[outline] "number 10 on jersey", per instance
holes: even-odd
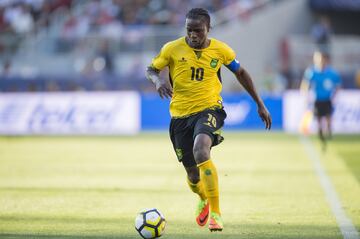
[[[204,76],[204,69],[202,68],[197,68],[191,67],[192,74],[191,75],[191,80],[193,80],[202,81]]]

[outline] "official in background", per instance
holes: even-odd
[[[312,94],[308,94],[307,93],[308,97],[314,96],[313,112],[316,117],[318,125],[318,134],[320,139],[323,144],[323,149],[326,150],[326,140],[332,137],[332,132],[332,125],[331,127],[333,108],[333,101],[336,94],[341,85],[341,80],[339,74],[331,67],[330,62],[330,58],[327,52],[315,51],[313,55],[313,65],[306,69],[301,85],[301,90]]]

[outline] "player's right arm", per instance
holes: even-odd
[[[146,71],[146,78],[152,82],[155,85],[156,89],[159,94],[161,98],[171,98],[172,96],[172,88],[169,82],[159,76],[160,70],[157,69],[152,66],[149,66]]]
[[[159,75],[161,70],[165,67],[169,65],[170,51],[169,43],[165,45],[164,45],[161,50],[159,54],[154,58],[152,60],[152,64],[147,68],[146,73],[146,78],[152,82],[155,86],[157,91],[159,94],[161,98],[171,98],[172,96],[173,90],[172,92],[172,87],[169,82],[165,79],[161,78]]]
[[[307,105],[308,109],[312,109],[313,105],[313,102],[312,95],[310,92],[311,84],[311,80],[313,76],[314,73],[312,67],[311,69],[310,67],[306,69],[304,73],[303,78],[300,84],[300,92],[304,95],[305,99],[305,104]]]
[[[312,76],[313,72],[310,68],[309,68],[305,70],[303,78],[300,85],[300,91],[303,92],[308,92],[310,88],[310,80]]]

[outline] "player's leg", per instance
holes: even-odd
[[[210,231],[217,230],[221,231],[223,228],[223,224],[220,216],[219,197],[218,174],[215,166],[210,158],[210,151],[212,143],[212,140],[210,136],[206,134],[199,134],[195,137],[194,148],[194,154],[195,160],[199,168],[200,175],[200,179],[204,186],[206,196],[210,204],[211,215],[209,227]]]
[[[331,139],[332,137],[332,119],[331,115],[327,115],[326,118],[327,131],[327,135],[328,139]]]
[[[193,153],[194,151],[194,157],[198,167],[200,175],[200,179],[204,186],[206,197],[209,199],[211,211],[220,214],[219,201],[218,178],[217,171],[215,166],[210,158],[210,150],[212,143],[212,139],[206,134],[198,134],[195,139]]]
[[[319,116],[317,117],[318,131],[318,135],[320,140],[323,141],[325,140],[324,133],[322,118],[324,118]]]
[[[200,181],[199,169],[198,168],[196,165],[188,167],[184,166],[184,167],[187,173],[187,180],[189,187],[194,193],[198,194],[199,198],[202,200],[206,200],[206,196],[204,191],[204,187],[202,183]]]
[[[195,212],[196,218],[196,222],[201,226],[206,225],[208,219],[209,211],[209,204],[206,198],[204,187],[200,179],[199,170],[196,164],[193,154],[193,131],[191,127],[189,129],[187,119],[172,119],[170,126],[170,135],[172,143],[178,159],[183,165],[187,173],[187,183],[192,192],[193,192],[199,196],[199,200]]]
[[[324,130],[323,119],[325,115],[324,101],[316,101],[315,104],[315,113],[318,125],[318,135],[322,145],[322,148],[325,152],[326,148],[326,139],[324,133],[325,133]]]
[[[325,136],[325,132],[324,128],[323,119],[325,117],[319,116],[317,117],[318,127],[318,135],[322,146],[322,150],[325,151],[326,151],[327,144]]]
[[[195,165],[190,167],[185,167],[185,169],[187,173],[187,181],[190,189],[199,196],[199,200],[195,211],[196,221],[198,225],[203,226],[207,224],[209,213],[209,203],[206,196],[204,187],[203,183],[200,179],[199,170],[195,163]]]
[[[200,179],[204,185],[206,197],[209,199],[211,211],[220,214],[219,201],[218,178],[217,171],[215,166],[210,158],[210,150],[212,143],[212,139],[206,134],[198,134],[195,139],[193,153],[194,151],[194,157],[200,172]]]
[[[331,101],[330,99],[327,103],[327,106],[326,117],[327,135],[328,139],[331,139],[332,137],[332,119],[333,109],[334,111],[333,105]]]
[[[219,133],[219,130],[223,125],[226,114],[221,108],[217,110],[209,110],[202,113],[197,117],[194,129],[194,146],[193,150],[194,158],[199,168],[200,175],[200,179],[203,183],[206,196],[210,204],[211,214],[209,228],[211,231],[216,230],[222,231],[223,227],[219,203],[219,190],[217,170],[211,159],[210,155],[211,147],[220,143],[223,139]]]

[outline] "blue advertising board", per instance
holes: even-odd
[[[170,121],[169,104],[171,100],[165,99],[161,99],[159,95],[155,93],[150,93],[146,94],[141,94],[141,130],[164,130],[168,129]]]
[[[244,93],[237,93],[235,94],[224,94],[223,97],[225,110],[227,113],[227,118],[225,121],[224,129],[228,129],[257,130],[264,129],[264,125],[257,113],[257,109],[256,105],[249,95]],[[141,126],[142,130],[167,130],[170,122],[169,105],[169,100],[163,100],[156,94],[144,94],[141,98],[141,116]],[[282,129],[282,96],[267,96],[262,97],[272,116],[272,129]]]
[[[256,104],[249,95],[245,93],[241,94],[223,94],[223,102],[225,110],[227,113],[227,117],[225,121],[224,129],[242,129],[247,130],[264,129],[265,127],[257,112],[257,108]],[[270,113],[272,117],[272,129],[282,129],[282,98],[279,96],[266,96],[262,98]]]

